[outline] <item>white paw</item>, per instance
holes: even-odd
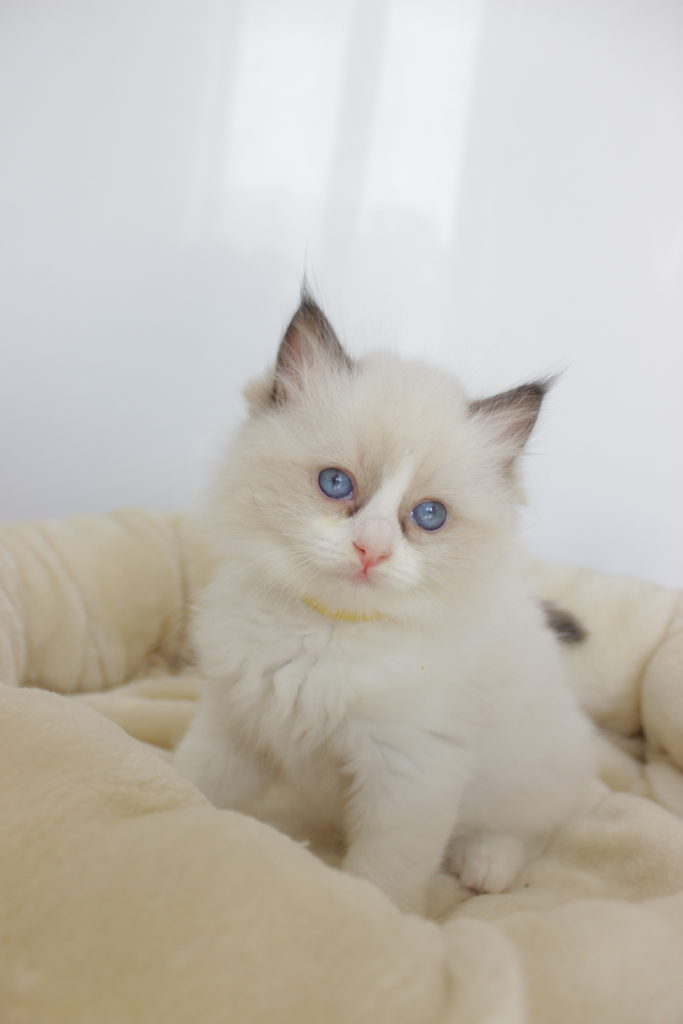
[[[501,893],[511,886],[518,874],[524,860],[524,848],[522,842],[515,837],[493,834],[483,834],[465,840],[459,839],[450,862],[453,869],[458,873],[462,885],[479,893]]]

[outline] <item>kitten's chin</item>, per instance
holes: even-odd
[[[320,579],[309,596],[335,611],[392,618],[405,608],[406,600],[410,601],[410,594],[394,588],[378,575],[354,571],[337,574],[333,579]]]
[[[262,591],[264,581],[269,580],[275,595],[284,593],[297,600],[323,607],[334,613],[387,618],[404,618],[414,606],[415,587],[412,581],[404,580],[394,581],[382,566],[374,567],[365,573],[356,565],[340,564],[324,566],[318,565],[316,573],[302,572],[300,566],[287,559],[269,559],[267,563],[260,564],[255,576],[257,588]]]
[[[364,570],[360,567],[352,566],[341,570],[337,573],[335,583],[337,587],[342,586],[352,595],[375,595],[379,598],[383,595],[389,596],[393,590],[390,582],[383,575],[381,569],[374,567]]]
[[[342,579],[354,586],[360,587],[363,590],[369,587],[377,589],[378,585],[378,581],[376,576],[372,575],[372,570],[366,573],[361,570],[354,570],[342,575]]]

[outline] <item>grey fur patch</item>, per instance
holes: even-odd
[[[562,643],[569,645],[574,645],[584,642],[588,636],[587,631],[580,621],[571,613],[550,600],[540,602],[545,615],[546,623]]]

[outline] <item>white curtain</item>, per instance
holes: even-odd
[[[100,511],[129,503],[173,507],[191,505],[200,489],[204,456],[240,414],[240,385],[269,362],[305,271],[354,352],[385,344],[443,362],[480,394],[538,374],[567,370],[550,402],[527,469],[531,506],[526,527],[531,546],[542,555],[683,583],[681,440],[683,431],[683,4],[678,0],[175,0],[5,0],[0,7],[0,447],[0,517]]]

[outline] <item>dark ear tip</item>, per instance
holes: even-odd
[[[312,289],[306,273],[303,274],[300,286],[300,303],[304,304],[311,302],[315,303],[315,301]]]
[[[467,408],[467,416],[485,416],[491,418],[492,422],[497,425],[496,429],[500,440],[513,441],[519,453],[526,444],[537,420],[545,395],[556,380],[556,376],[547,376],[517,386],[505,392],[470,402]]]
[[[315,297],[312,289],[306,275],[304,275],[300,288],[299,305],[294,317],[299,316],[309,316],[314,318],[318,321],[326,320],[325,315]]]
[[[532,383],[539,389],[541,399],[553,388],[560,379],[561,373],[559,372],[553,374],[549,374],[542,378],[538,379]]]
[[[483,412],[493,412],[503,408],[527,407],[538,411],[547,393],[555,383],[559,375],[555,374],[540,378],[518,385],[507,391],[486,398],[476,399],[470,402],[468,408],[468,414],[477,414]]]
[[[354,364],[339,341],[328,319],[313,297],[305,275],[301,284],[299,306],[292,315],[279,347],[271,395],[271,404],[282,404],[287,398],[288,381],[301,380],[301,371],[306,364],[313,365],[321,360],[346,370],[352,370]]]
[[[547,394],[555,384],[559,378],[559,374],[553,374],[534,380],[522,385],[517,389],[519,393],[520,398],[526,398],[540,405]]]

